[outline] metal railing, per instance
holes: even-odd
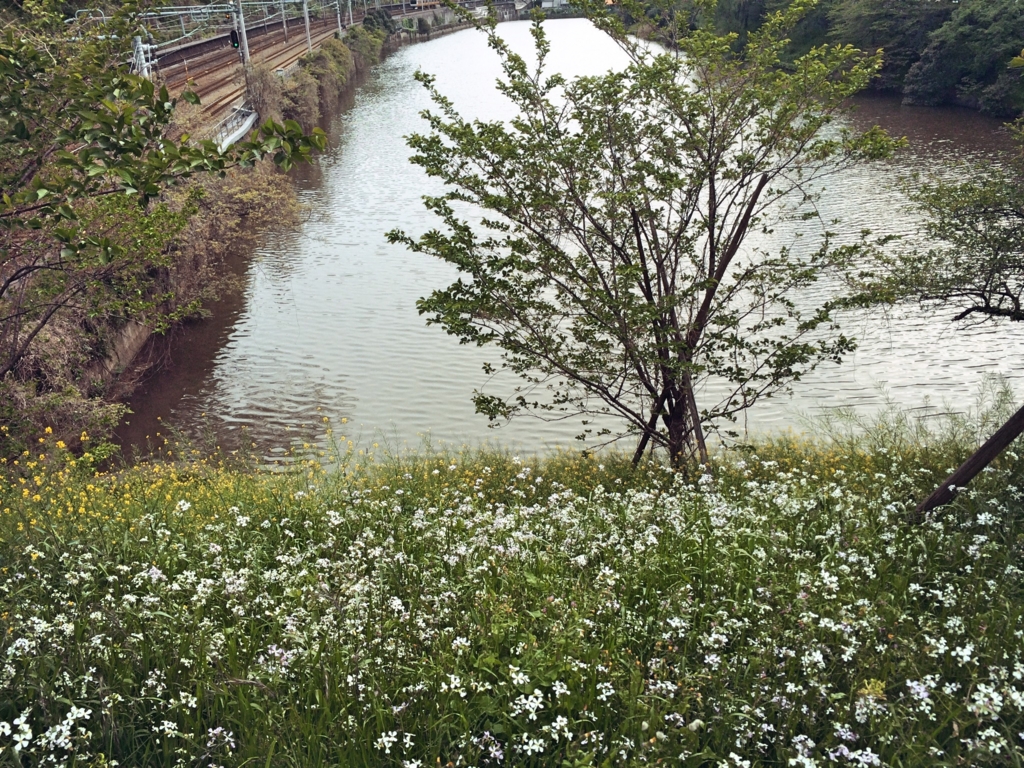
[[[249,104],[245,103],[232,109],[231,113],[216,125],[212,131],[211,140],[215,142],[220,150],[223,151],[243,137],[258,121],[258,114]]]

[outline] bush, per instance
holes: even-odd
[[[283,95],[282,114],[284,118],[294,120],[299,123],[305,132],[312,131],[320,117],[319,103],[320,103],[318,82],[306,71],[301,69],[287,80]]]
[[[355,65],[351,51],[340,40],[330,39],[323,42],[320,48],[312,54],[303,58],[302,67],[319,85],[319,99],[322,104],[329,105],[333,104],[355,70]]]
[[[353,55],[357,70],[361,71],[379,62],[386,34],[379,29],[369,30],[361,26],[354,26],[349,29],[344,41]]]
[[[261,121],[272,120],[279,123],[282,119],[282,112],[284,104],[284,85],[281,77],[264,64],[258,64],[246,69],[245,76],[248,95],[250,103],[259,115]]]
[[[372,8],[367,11],[362,23],[362,28],[371,33],[380,33],[386,36],[397,32],[401,28],[399,23],[394,20],[387,9],[379,8]]]

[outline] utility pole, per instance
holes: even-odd
[[[250,62],[250,55],[247,38],[244,15],[242,5],[242,0],[238,0],[237,5],[237,22],[239,29],[239,35],[240,39],[242,60],[244,65],[248,66]]]
[[[339,40],[342,36],[343,32],[342,18],[341,15],[340,4],[340,0],[336,0],[335,4],[336,8],[337,26]]]
[[[285,4],[284,0],[280,0],[280,6],[282,18],[282,22],[284,34],[284,39],[286,43],[288,40],[288,28],[286,14]]]
[[[349,26],[353,26],[354,23],[353,18],[352,4],[352,0],[348,0],[347,5],[348,9],[349,21]]]
[[[304,17],[305,31],[308,53],[312,53],[312,48],[310,32],[310,26],[308,8],[308,0],[303,0],[303,13]]]

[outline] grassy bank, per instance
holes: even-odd
[[[915,528],[903,521],[909,502],[937,480],[957,453],[951,444],[906,446],[780,441],[720,458],[713,479],[687,483],[655,465],[634,472],[623,458],[564,455],[537,462],[491,452],[369,459],[353,455],[331,470],[309,459],[287,474],[252,471],[209,459],[178,457],[112,474],[94,474],[89,455],[73,460],[45,435],[37,453],[21,458],[0,491],[0,764],[172,766],[795,765],[1019,765],[1024,754],[1024,655],[1020,551],[1024,539],[1019,462],[1011,455],[953,508]]]

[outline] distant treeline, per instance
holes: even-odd
[[[878,90],[903,94],[908,103],[924,105],[960,104],[1002,117],[1014,117],[1024,111],[1024,86],[1020,70],[1010,70],[1007,63],[1024,48],[1024,3],[1014,0],[822,0],[810,11],[793,40],[793,55],[825,42],[848,43],[865,50],[884,49],[885,64],[874,85]],[[789,4],[791,0],[719,0],[714,21],[720,30],[737,32],[741,37],[758,26],[766,14]],[[652,10],[649,15],[659,22],[667,21],[664,10]],[[684,0],[696,17],[695,3]]]

